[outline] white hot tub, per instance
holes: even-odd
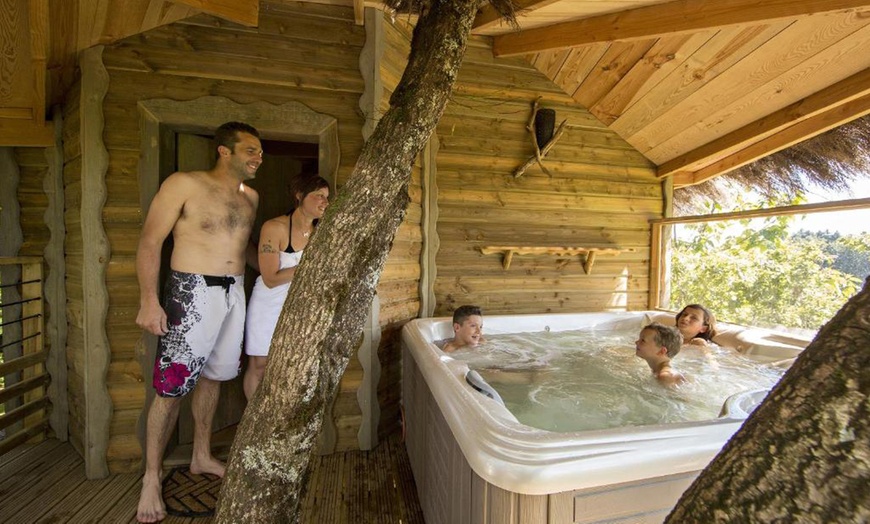
[[[433,343],[453,336],[451,318],[411,320],[403,329],[403,401],[405,417],[406,445],[427,524],[622,522],[661,522],[685,489],[740,426],[750,410],[764,398],[764,393],[751,392],[728,399],[721,417],[707,421],[565,433],[556,433],[524,426],[499,403],[466,384],[467,365],[446,355]],[[673,325],[673,315],[654,312],[619,312],[557,315],[485,316],[485,334],[575,330],[611,324],[636,323],[637,330],[651,319]],[[790,362],[809,342],[766,331],[719,324],[721,334],[715,341],[763,362]]]

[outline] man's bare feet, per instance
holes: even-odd
[[[215,475],[221,478],[225,475],[226,465],[212,456],[209,456],[205,458],[199,458],[193,457],[190,467],[191,474],[203,474],[205,473]]]
[[[166,511],[162,496],[162,486],[159,473],[157,476],[147,474],[143,477],[140,498],[137,510],[137,520],[141,523],[150,523],[162,521],[166,516]]]

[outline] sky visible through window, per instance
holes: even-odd
[[[794,232],[801,230],[814,231],[825,231],[838,232],[842,235],[860,234],[870,232],[870,208],[869,209],[817,213],[806,215],[796,215],[789,229]],[[866,198],[870,198],[870,177],[854,182],[850,193],[832,193],[819,190],[807,195],[809,203],[825,202]]]

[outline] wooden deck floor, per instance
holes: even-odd
[[[91,481],[85,479],[83,460],[69,444],[49,439],[41,444],[21,447],[0,457],[0,522],[7,524],[22,524],[97,523],[104,524],[136,522],[135,511],[141,486],[139,473],[113,475],[106,479]],[[389,438],[372,451],[339,453],[315,459],[308,492],[303,504],[301,522],[308,524],[399,523],[424,524],[423,518],[404,446],[397,436]],[[213,518],[189,518],[169,517],[162,522],[169,524],[204,524],[213,522]]]

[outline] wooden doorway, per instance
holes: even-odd
[[[264,152],[263,161],[256,178],[245,183],[258,191],[260,197],[257,214],[252,231],[254,243],[258,240],[260,227],[266,220],[288,212],[293,203],[290,190],[299,174],[317,172],[318,162],[318,144],[314,143],[262,140]],[[212,135],[176,131],[167,128],[162,130],[161,142],[166,149],[160,156],[166,161],[161,164],[160,184],[175,171],[193,171],[210,169],[214,165],[216,146]],[[220,395],[213,425],[215,453],[220,453],[228,447],[233,433],[232,429],[240,420],[246,405],[242,381],[246,362],[243,356],[241,373],[235,379],[221,383]],[[183,400],[175,433],[170,442],[166,453],[167,461],[173,463],[188,463],[192,452],[193,432],[194,427],[190,395]],[[172,241],[171,236],[165,243],[162,255],[160,282],[160,289],[163,290],[170,263]],[[247,267],[245,282],[248,297],[258,273]]]
[[[243,121],[257,128],[267,149],[272,147],[274,157],[265,162],[252,186],[260,193],[259,213],[254,228],[257,235],[263,219],[286,212],[289,196],[286,187],[295,162],[310,166],[315,156],[318,173],[334,187],[340,160],[337,120],[332,116],[316,112],[301,103],[292,102],[276,105],[265,102],[239,104],[223,97],[204,97],[193,100],[179,101],[164,99],[143,100],[138,103],[140,116],[140,146],[139,181],[142,216],[146,216],[151,202],[162,180],[179,169],[201,169],[212,166],[216,149],[210,144],[214,129],[226,121]],[[137,351],[146,389],[146,399],[137,427],[137,435],[144,450],[147,414],[155,393],[151,386],[157,338],[145,333]],[[243,399],[239,404],[219,405],[215,420],[215,429],[238,420],[244,405]],[[325,418],[322,435],[323,449],[333,449],[336,438],[335,427],[330,418]],[[212,438],[213,452],[219,455],[228,450],[232,434],[226,433]],[[166,465],[184,462],[185,446],[176,444],[174,456],[166,455]],[[239,382],[237,398],[244,399]],[[275,187],[259,186],[271,180]],[[295,154],[304,160],[286,158]],[[275,177],[269,174],[273,168],[276,172]],[[167,258],[162,267],[169,267]]]

